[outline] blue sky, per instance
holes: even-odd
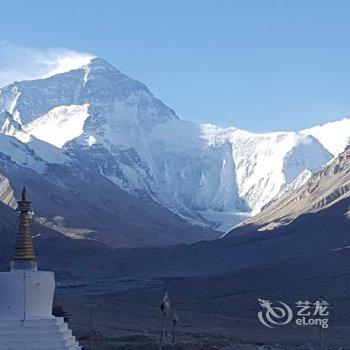
[[[181,118],[194,121],[215,123],[224,126],[234,126],[254,131],[283,130],[295,130],[343,117],[350,114],[350,1],[301,0],[287,1],[256,0],[198,1],[134,0],[122,1],[114,0],[11,1],[1,0],[0,40],[22,47],[29,47],[45,50],[49,48],[60,48],[91,53],[104,58],[125,73],[145,83],[154,94],[175,110]],[[19,71],[24,63],[18,56]]]

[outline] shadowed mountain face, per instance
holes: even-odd
[[[201,242],[188,245],[181,244],[177,246],[144,248],[111,249],[94,241],[82,240],[70,240],[54,231],[57,242],[62,242],[52,247],[45,239],[45,235],[35,238],[35,242],[41,242],[37,247],[39,259],[46,266],[56,270],[66,270],[78,275],[93,275],[97,273],[102,279],[107,277],[108,283],[104,286],[105,290],[120,288],[120,279],[132,279],[139,281],[157,279],[161,277],[182,277],[205,276],[250,268],[270,267],[288,260],[296,258],[305,258],[325,255],[340,251],[348,252],[350,244],[350,238],[348,233],[350,229],[350,221],[344,219],[342,213],[350,204],[349,200],[343,200],[322,211],[312,214],[301,216],[289,225],[277,228],[271,232],[258,232],[253,230],[244,234],[208,242]],[[46,232],[42,228],[38,227],[36,232]],[[92,289],[99,289],[98,285],[93,285]],[[60,259],[60,254],[65,257],[64,261]],[[95,284],[94,280],[84,282]],[[88,288],[81,293],[89,293]]]
[[[72,174],[68,168],[52,165],[47,168],[44,177],[30,169],[19,166],[7,159],[2,163],[2,176],[0,184],[2,198],[12,205],[14,204],[13,192],[6,181],[9,177],[17,194],[24,178],[32,190],[31,197],[33,203],[35,227],[33,231],[39,255],[44,265],[52,269],[64,269],[81,274],[92,274],[98,271],[104,275],[133,276],[184,276],[207,275],[241,269],[273,265],[282,261],[297,257],[317,256],[344,249],[350,245],[350,221],[348,217],[350,201],[347,190],[349,170],[349,150],[347,150],[311,179],[296,193],[291,192],[280,199],[281,203],[291,200],[290,206],[279,206],[281,213],[295,213],[296,203],[300,203],[313,210],[301,209],[292,220],[285,214],[287,224],[283,225],[278,220],[273,231],[259,231],[259,225],[252,222],[238,228],[222,239],[194,244],[162,248],[112,249],[107,247],[119,246],[131,241],[138,245],[150,243],[143,240],[145,236],[158,240],[170,241],[172,232],[184,232],[183,240],[187,240],[192,232],[195,236],[205,231],[196,232],[193,226],[189,232],[188,224],[180,220],[173,221],[173,214],[147,200],[142,201],[143,205],[139,208],[140,200],[119,189],[106,179],[102,181],[91,172],[86,173],[82,170]],[[12,234],[16,213],[7,206],[1,205],[1,228],[8,236]],[[262,215],[278,204],[277,202],[270,207],[266,208]],[[99,203],[98,207],[93,207],[94,203]],[[170,224],[164,224],[166,218]],[[3,246],[6,240],[3,235]]]
[[[122,246],[145,246],[174,244],[180,242],[190,243],[202,239],[211,239],[218,236],[214,231],[191,225],[166,209],[147,199],[138,199],[122,190],[109,181],[93,171],[87,173],[82,169],[73,169],[57,165],[49,165],[42,175],[30,169],[19,166],[4,156],[0,161],[0,196],[2,201],[15,208],[17,204],[13,193],[19,193],[23,183],[27,186],[34,213],[32,221],[40,224],[40,232],[33,232],[34,235],[42,235],[41,228],[47,228],[61,236],[65,236],[71,239],[95,241],[111,247]],[[5,214],[0,216],[0,227],[6,219]],[[7,212],[11,220],[17,214],[14,212]]]

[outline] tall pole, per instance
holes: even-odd
[[[159,349],[162,350],[163,346],[164,328],[163,330],[164,325],[163,327],[164,315],[162,311],[161,315],[160,326],[161,330],[160,339],[159,345]]]
[[[323,350],[323,330],[321,326],[318,328],[320,329],[319,336],[320,346],[320,350]]]
[[[175,330],[177,323],[178,325],[179,319],[179,318],[176,312],[174,312],[173,315],[173,329],[172,342],[175,343]]]
[[[173,325],[172,340],[173,345],[175,342],[175,329],[176,325],[174,321]]]
[[[89,319],[89,350],[92,350],[92,337],[93,333],[92,324],[93,320],[92,307],[92,298],[90,298],[89,307],[90,316]]]

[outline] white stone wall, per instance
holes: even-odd
[[[52,318],[52,306],[55,287],[54,272],[36,271],[25,271],[19,270],[17,271],[6,272],[0,273],[0,319],[15,319],[19,320],[41,318]]]

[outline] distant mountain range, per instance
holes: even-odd
[[[165,245],[219,237],[212,229],[227,230],[269,204],[301,188],[349,143],[350,131],[350,118],[297,132],[251,133],[244,130],[192,123],[180,120],[174,111],[157,99],[144,84],[130,78],[102,59],[97,58],[81,68],[44,79],[12,83],[0,90],[0,200],[11,207],[15,206],[15,194],[22,184],[26,184],[34,201],[35,219],[40,225],[72,238],[100,241],[113,246]]]
[[[184,277],[218,275],[232,271],[242,271],[246,269],[258,269],[268,267],[272,270],[277,269],[284,264],[292,266],[297,263],[301,276],[306,274],[308,268],[303,267],[303,261],[319,260],[336,260],[341,257],[350,255],[350,147],[331,162],[325,169],[314,175],[299,189],[285,194],[255,217],[250,218],[228,233],[222,239],[206,242],[200,242],[190,245],[179,245],[175,247],[146,249],[141,251],[124,252],[118,251],[119,266],[118,273],[122,275],[126,273],[135,275]],[[340,263],[337,268],[332,274],[342,275],[343,268]],[[317,273],[321,276],[326,275],[331,271],[320,269]],[[256,286],[254,278],[250,283],[257,289],[262,286]],[[317,265],[311,268],[317,271]],[[236,284],[232,279],[229,284]]]
[[[287,192],[256,216],[250,218],[220,239],[188,245],[182,244],[168,247],[114,248],[120,245],[126,245],[130,238],[136,245],[153,245],[143,240],[152,238],[154,246],[161,236],[165,241],[182,231],[184,236],[177,238],[185,240],[191,234],[197,235],[212,232],[200,230],[192,232],[184,221],[170,221],[167,227],[165,220],[174,218],[171,213],[162,208],[150,206],[146,212],[141,205],[138,216],[132,216],[142,201],[117,188],[107,179],[99,184],[100,191],[91,191],[88,186],[98,179],[93,177],[82,188],[79,174],[69,176],[65,173],[60,179],[68,178],[69,189],[61,193],[61,185],[51,185],[52,178],[45,180],[29,168],[8,169],[13,176],[11,181],[17,188],[24,177],[29,181],[35,213],[32,225],[35,245],[41,267],[55,270],[60,279],[87,284],[85,291],[102,288],[93,278],[90,286],[90,276],[99,276],[101,282],[108,280],[108,285],[103,285],[104,290],[112,290],[118,287],[117,281],[124,278],[140,282],[161,277],[180,277],[207,276],[246,269],[255,269],[257,276],[261,268],[269,267],[273,269],[284,264],[292,267],[297,260],[301,275],[306,273],[302,268],[304,259],[315,259],[319,261],[332,261],[340,256],[346,256],[350,246],[350,198],[349,194],[350,152],[349,148],[332,161],[321,171],[315,174],[301,187]],[[10,206],[0,203],[0,237],[1,241],[0,256],[0,268],[6,268],[11,257],[14,242],[15,212]],[[2,177],[0,182],[4,201],[12,205],[13,195],[6,179]],[[107,204],[108,213],[104,205],[93,211],[90,206],[96,201]],[[53,211],[57,214],[52,220],[48,219]],[[329,272],[320,270],[319,278]],[[143,220],[144,229],[140,231],[140,220]],[[152,230],[156,232],[164,235],[152,236]],[[236,282],[228,279],[227,287]],[[56,172],[59,177],[62,170],[57,167]],[[152,213],[163,215],[159,220]],[[338,268],[341,276],[342,268],[340,264]],[[92,227],[93,232],[85,230]],[[110,197],[108,191],[114,191]],[[113,196],[115,202],[109,202]],[[120,200],[124,205],[120,207]]]

